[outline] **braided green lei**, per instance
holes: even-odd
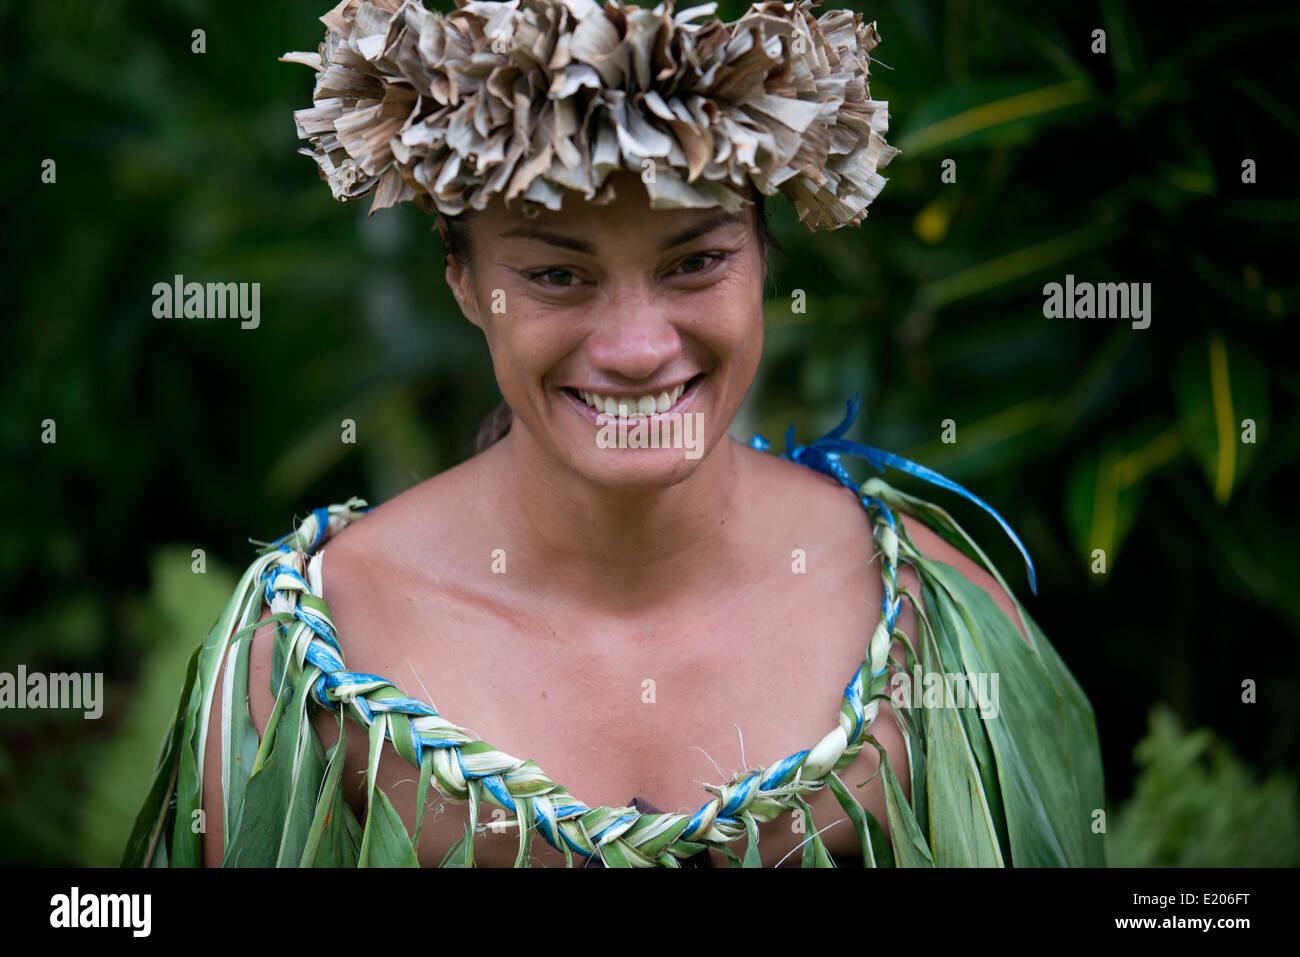
[[[817,743],[766,768],[739,771],[724,785],[704,785],[715,797],[691,815],[584,805],[535,764],[496,750],[381,676],[347,671],[328,605],[320,598],[319,547],[367,510],[361,498],[315,510],[287,537],[260,550],[205,640],[189,659],[180,702],[149,792],[127,844],[122,866],[197,866],[201,863],[200,811],[205,748],[220,746],[226,866],[418,866],[416,851],[431,782],[447,800],[470,805],[466,834],[446,855],[440,866],[474,867],[474,841],[484,800],[507,811],[520,836],[515,867],[530,867],[530,844],[537,833],[567,856],[597,857],[608,867],[670,867],[710,846],[721,850],[731,866],[760,867],[757,824],[798,808],[811,834],[803,844],[803,867],[835,867],[817,832],[804,794],[828,786],[856,829],[864,866],[1105,866],[1096,814],[1105,807],[1094,712],[1079,685],[988,558],[946,511],[874,477],[856,486],[838,460],[854,454],[957,491],[991,512],[1019,547],[1019,541],[992,509],[956,484],[907,460],[842,439],[858,408],[854,399],[841,426],[809,445],[794,447],[791,429],[784,457],[834,476],[854,491],[871,518],[883,585],[882,613],[862,663],[846,686],[835,726]],[[885,750],[869,732],[897,665],[887,654],[895,637],[904,644],[907,674],[998,675],[1007,691],[995,714],[894,699],[909,755],[912,799],[906,799]],[[1013,600],[1032,647],[985,591],[918,549],[893,516],[898,510],[921,521],[989,571]],[[276,704],[260,742],[246,705],[252,634],[269,619],[278,622],[271,687]],[[385,739],[419,772],[413,836],[375,778]],[[838,774],[868,744],[878,751],[891,841]],[[365,827],[344,800],[340,784],[346,751],[347,711],[369,734]],[[339,715],[339,740],[326,754],[307,716],[308,697]],[[915,610],[919,635],[908,636],[894,626],[904,596]],[[897,586],[900,559],[917,571],[922,599]],[[205,740],[213,707],[221,708],[221,741]],[[223,701],[214,701],[216,672],[224,666]],[[743,860],[727,844],[747,835]],[[264,595],[273,613],[259,620]],[[766,450],[767,441],[756,435],[751,446]]]

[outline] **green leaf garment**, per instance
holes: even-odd
[[[858,410],[856,397],[839,427],[809,445],[795,446],[791,426],[783,457],[834,476],[853,491],[872,518],[884,589],[881,616],[861,665],[846,686],[835,726],[821,741],[770,766],[738,773],[694,814],[642,813],[635,807],[587,807],[536,765],[496,750],[381,676],[350,672],[320,589],[318,547],[367,510],[360,498],[316,510],[287,537],[264,548],[245,573],[207,638],[190,657],[177,711],[148,794],[123,853],[123,866],[199,866],[202,838],[192,823],[199,818],[206,748],[220,747],[226,866],[418,866],[415,850],[431,783],[450,801],[469,804],[470,825],[441,866],[474,867],[474,839],[486,802],[507,810],[520,835],[516,867],[526,867],[535,834],[564,852],[570,867],[594,857],[607,867],[676,867],[709,846],[720,849],[731,866],[760,867],[757,823],[800,808],[810,836],[802,846],[804,867],[836,867],[818,835],[803,794],[828,786],[857,830],[864,866],[1104,866],[1101,834],[1093,832],[1094,813],[1105,805],[1095,714],[1077,682],[1018,599],[1013,600],[1032,647],[984,589],[920,551],[894,520],[896,510],[924,522],[1010,590],[990,560],[944,509],[873,478],[855,485],[838,459],[845,454],[863,457],[880,472],[888,465],[958,493],[992,513],[1025,556],[1030,585],[1036,591],[1033,567],[1019,540],[995,511],[955,483],[913,462],[842,438]],[[995,709],[932,705],[912,694],[891,696],[890,674],[900,669],[887,653],[895,637],[905,646],[907,674],[997,675],[1006,690]],[[278,624],[271,685],[275,708],[260,741],[246,705],[250,645],[264,595]],[[375,779],[385,740],[418,771],[416,831],[413,837]],[[865,745],[878,749],[891,840],[838,774]],[[344,800],[341,787],[348,714],[370,735],[364,826]],[[907,800],[883,747],[870,734],[882,698],[893,701],[909,752],[912,797]],[[310,700],[339,714],[339,741],[326,753],[306,714]],[[917,570],[922,600],[896,586],[899,560]],[[904,596],[915,608],[918,635],[906,636],[894,626]],[[211,709],[221,708],[221,740],[206,740]],[[214,700],[216,676],[224,668],[223,701]],[[747,836],[743,859],[728,844]],[[750,446],[766,451],[768,442],[756,434]]]

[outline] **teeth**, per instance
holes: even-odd
[[[686,386],[680,385],[669,392],[661,392],[658,396],[648,395],[637,397],[606,397],[593,393],[583,391],[579,392],[584,401],[599,412],[612,416],[629,417],[667,412],[679,400]]]

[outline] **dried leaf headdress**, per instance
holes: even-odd
[[[415,0],[345,0],[320,19],[329,29],[318,53],[289,53],[280,59],[310,65],[318,71],[312,107],[295,112],[297,127],[337,200],[374,194],[371,212],[406,200],[447,215],[485,208],[494,194],[523,199],[525,213],[560,209],[566,189],[602,206],[614,198],[609,172],[622,168],[638,170],[654,209],[720,206],[734,212],[744,204],[747,178],[765,195],[784,192],[809,231],[860,223],[886,181],[879,172],[899,151],[887,143],[888,103],[868,98],[868,54],[881,41],[875,25],[851,10],[834,10],[812,17],[817,1],[755,3],[739,21],[722,23],[712,2],[673,14],[673,0],[648,9],[611,0],[459,0],[453,13],[431,12]]]

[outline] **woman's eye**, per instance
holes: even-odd
[[[557,268],[551,268],[528,274],[528,278],[532,281],[545,285],[562,288],[566,288],[573,284],[565,282],[557,283],[547,282],[545,277],[554,276],[568,277],[570,279],[578,279],[575,275],[565,270]]]
[[[728,255],[724,253],[697,253],[686,258],[682,263],[680,268],[687,274],[692,274],[706,271],[712,263],[724,261]],[[698,268],[689,268],[690,263],[699,263]]]
[[[583,283],[582,279],[566,269],[555,267],[526,273],[528,280],[543,286],[559,289],[573,288]],[[727,259],[729,253],[705,252],[692,255],[681,261],[676,271],[686,275],[694,275],[708,271],[713,265]]]

